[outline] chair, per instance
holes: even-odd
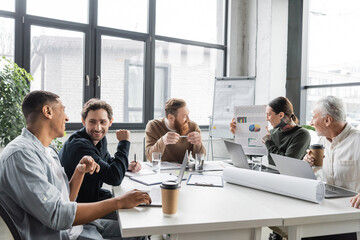
[[[0,203],[0,217],[3,219],[11,233],[14,239],[15,240],[22,240],[22,238],[13,220],[9,214],[3,206],[1,202]]]

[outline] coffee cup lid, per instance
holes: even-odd
[[[166,189],[177,189],[179,187],[177,182],[173,181],[166,181],[162,182],[162,183],[160,187]]]
[[[321,144],[314,144],[309,147],[312,149],[322,149],[325,147]]]

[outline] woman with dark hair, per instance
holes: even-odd
[[[298,126],[298,120],[293,111],[293,107],[291,103],[287,98],[283,97],[278,97],[270,101],[266,109],[266,117],[268,122],[274,127],[269,132],[267,128],[267,133],[262,140],[266,147],[269,153],[272,153],[300,159],[304,157],[308,148],[310,144],[310,135],[308,131],[302,127]],[[235,135],[236,123],[234,118],[230,125],[230,131]],[[275,164],[269,154],[269,163],[273,165]]]
[[[298,125],[299,121],[293,112],[293,107],[290,101],[284,97],[278,97],[269,102],[266,108],[266,120],[274,127],[270,131],[266,128],[267,132],[262,140],[268,150],[269,156],[268,154],[269,164],[275,165],[270,155],[272,153],[299,159],[303,159],[310,144],[310,135],[308,131]],[[270,233],[269,240],[277,240],[284,239],[276,232],[280,233],[279,229],[270,228],[274,230],[273,233]],[[230,131],[235,135],[236,123],[234,118],[230,124]],[[286,233],[282,233],[282,235],[286,235]]]

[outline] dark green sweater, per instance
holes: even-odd
[[[283,155],[294,158],[301,159],[305,156],[306,152],[309,147],[311,138],[309,132],[305,129],[299,126],[295,126],[294,128],[286,132],[282,132],[279,127],[271,130],[270,129],[271,140],[266,141],[265,144],[267,148],[269,153],[274,153],[274,154]],[[275,165],[272,159],[269,154],[268,156],[270,164]]]

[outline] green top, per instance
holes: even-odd
[[[282,155],[294,158],[301,159],[306,155],[306,151],[309,147],[311,138],[309,132],[305,129],[299,126],[295,126],[294,128],[286,132],[282,132],[280,128],[276,128],[271,130],[270,129],[271,139],[265,142],[265,144],[268,150],[269,154],[268,156],[270,164],[275,165],[271,157],[270,158],[270,153],[279,154],[277,155]]]

